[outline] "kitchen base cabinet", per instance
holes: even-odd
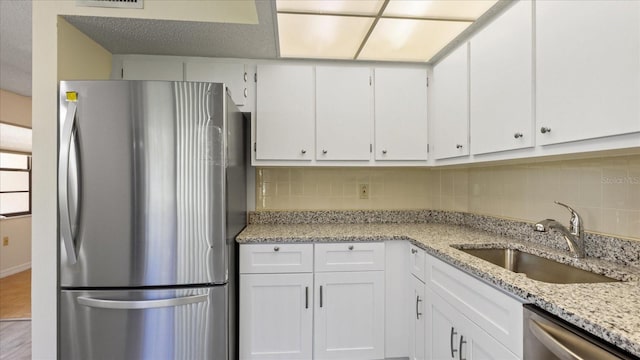
[[[427,359],[441,360],[445,359],[474,360],[486,359],[505,360],[515,360],[520,359],[487,333],[451,306],[443,299],[427,288],[426,295],[427,328],[426,332],[427,352]]]
[[[411,322],[412,326],[410,330],[410,360],[425,360],[425,331],[426,327],[425,318],[425,284],[413,275],[411,276],[412,286],[412,295],[410,298],[410,308],[412,311]]]
[[[241,274],[240,279],[240,359],[312,359],[313,286],[313,273],[303,274]]]
[[[314,359],[384,359],[384,271],[363,271],[361,272],[337,272],[315,273],[315,280],[316,294],[314,328]]]

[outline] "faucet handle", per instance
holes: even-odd
[[[571,215],[570,225],[570,229],[573,233],[574,232],[582,231],[581,226],[582,228],[582,219],[578,212],[576,211],[571,207],[565,204],[558,201],[554,201],[554,203],[555,203],[566,208],[566,209],[570,211]]]

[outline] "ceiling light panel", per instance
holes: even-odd
[[[383,16],[406,17],[411,17],[453,19],[475,20],[483,14],[497,2],[496,0],[424,0],[420,1],[414,0],[391,0],[385,9]]]
[[[352,59],[357,51],[372,23],[375,18],[320,15],[278,14],[280,56],[284,58],[313,58],[336,59]]]
[[[277,0],[276,4],[278,12],[299,12],[312,13],[335,14],[369,15],[376,16],[385,0],[360,0],[356,1],[350,0],[308,0],[304,1],[296,0]]]
[[[360,60],[397,61],[412,61],[416,62],[427,61],[471,24],[471,22],[453,21],[438,21],[403,19],[388,19],[382,18],[378,22],[358,58]]]

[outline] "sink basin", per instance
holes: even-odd
[[[529,278],[543,282],[564,284],[581,283],[617,282],[618,280],[573,267],[571,266],[514,249],[494,249],[458,249],[462,251],[514,272],[523,273]]]

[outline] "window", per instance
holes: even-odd
[[[17,154],[5,152],[0,152],[0,216],[7,217],[31,214],[31,155]]]

